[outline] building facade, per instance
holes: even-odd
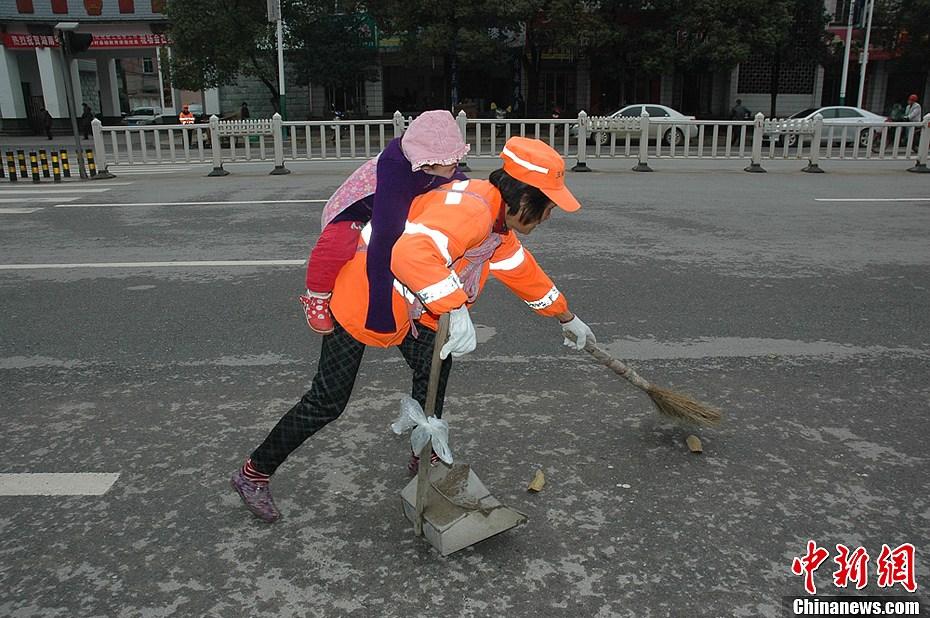
[[[673,72],[646,75],[635,67],[603,67],[569,50],[544,50],[531,77],[521,59],[524,43],[521,37],[513,37],[511,58],[497,61],[480,70],[461,68],[456,72],[456,102],[453,98],[450,69],[440,58],[423,59],[415,68],[403,64],[396,39],[380,38],[377,62],[354,85],[335,91],[304,84],[285,68],[287,119],[329,118],[334,108],[357,118],[389,117],[396,109],[407,115],[431,108],[463,109],[470,116],[493,116],[491,106],[519,108],[510,117],[547,117],[555,110],[570,117],[583,110],[593,115],[608,114],[631,102],[662,103],[699,118],[725,118],[737,97],[751,110],[782,117],[808,107],[839,103],[841,64],[821,66],[811,62],[781,66],[775,110],[770,104],[771,64],[768,58],[755,55],[731,71]],[[74,87],[77,111],[86,102],[105,123],[116,123],[135,107],[158,107],[166,117],[175,116],[183,103],[203,103],[204,113],[234,116],[246,101],[253,117],[269,117],[274,111],[269,91],[257,79],[241,78],[237,83],[196,93],[180,92],[167,83],[164,65],[171,57],[164,0],[1,0],[0,17],[0,133],[40,132],[39,111],[45,107],[59,126],[67,124],[68,110],[63,79],[67,75]],[[890,54],[872,46],[863,95],[863,107],[882,114],[914,92],[925,102],[930,93],[928,75],[894,72]],[[90,49],[64,67],[54,31],[58,22],[79,22],[78,31],[95,35]],[[833,21],[829,27],[839,43],[845,39],[849,0],[826,0],[825,7]],[[856,104],[859,79],[858,54],[850,59],[845,102]],[[863,28],[854,28],[853,39],[864,39]],[[525,102],[536,102],[529,110]]]
[[[85,102],[106,123],[114,123],[136,106],[160,107],[165,115],[174,115],[179,108],[182,94],[164,83],[161,60],[168,54],[167,23],[164,0],[3,0],[0,5],[0,131],[9,134],[38,132],[40,111],[43,107],[52,115],[54,125],[67,126],[68,108],[64,79],[70,79],[75,94],[77,114]],[[55,34],[55,26],[62,22],[78,22],[78,32],[92,34],[94,38],[90,48],[65,66]],[[218,108],[216,91],[206,93],[207,108]],[[196,102],[200,102],[201,96],[198,92]]]

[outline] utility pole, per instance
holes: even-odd
[[[860,60],[861,64],[860,73],[859,89],[857,101],[857,107],[862,107],[864,92],[866,71],[868,60],[871,28],[874,9],[874,0],[868,0],[869,8],[864,46]]]
[[[279,97],[278,107],[283,120],[286,119],[285,90],[284,65],[283,30],[283,23],[280,0],[267,0],[267,12],[269,22],[276,22],[276,30],[278,61],[278,75]]]
[[[849,58],[851,47],[851,39],[854,16],[854,11],[856,0],[850,0],[848,10],[848,19],[847,24],[845,48],[841,82],[840,88],[839,105],[845,105],[845,101],[847,84],[849,63]]]
[[[76,118],[74,96],[70,62],[72,54],[71,43],[79,23],[75,22],[62,22],[55,25],[62,62],[62,66],[67,104],[73,136],[75,140],[80,178],[86,180],[88,176],[85,166],[84,155]],[[86,42],[88,47],[90,43],[90,35],[83,35],[87,37]]]

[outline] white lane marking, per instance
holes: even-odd
[[[157,176],[160,174],[175,174],[182,170],[137,170],[139,171],[127,172],[113,172],[114,174],[118,174],[121,176]]]
[[[329,200],[321,199],[279,199],[281,200],[221,201],[174,202],[125,203],[92,203],[70,204],[59,204],[54,207],[59,208],[80,208],[101,207],[166,206],[207,205],[237,205],[260,204],[294,204],[325,203]]]
[[[99,187],[93,188],[87,187],[67,189],[69,188],[45,188],[37,186],[35,189],[0,189],[0,195],[4,194],[23,195],[40,192],[44,194],[49,193],[101,193],[110,191],[110,187]]]
[[[0,264],[0,270],[27,270],[50,269],[73,269],[84,268],[95,269],[118,268],[167,268],[190,267],[227,267],[256,266],[292,266],[305,264],[307,260],[220,260],[216,261],[176,261],[154,262],[112,262],[90,263],[56,263],[34,264]]]
[[[193,168],[190,166],[163,166],[160,164],[144,164],[140,166],[108,166],[108,171],[114,172],[145,171],[154,171],[158,170],[171,171],[187,171]]]
[[[930,201],[930,197],[913,197],[909,198],[815,198],[815,201],[830,202],[886,202],[919,201]]]
[[[81,495],[95,496],[105,494],[113,485],[119,477],[121,473],[0,473],[0,496],[48,496]]]
[[[36,211],[44,209],[41,207],[37,207],[35,208],[0,208],[0,214],[30,214]]]
[[[80,196],[76,196],[72,197],[68,196],[69,197],[28,197],[6,198],[0,198],[0,203],[33,203],[38,202],[43,203],[58,202],[63,200],[70,201],[81,199]]]

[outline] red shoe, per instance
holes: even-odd
[[[307,323],[310,329],[317,333],[324,335],[332,333],[334,329],[333,320],[329,309],[330,299],[329,293],[324,297],[312,296],[309,291],[299,296],[299,300],[304,310]]]
[[[420,457],[411,451],[411,458],[407,466],[408,471],[411,475],[415,475],[418,473]],[[431,454],[430,460],[431,466],[435,466],[440,460],[439,456],[433,451]]]

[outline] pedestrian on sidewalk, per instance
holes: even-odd
[[[730,111],[730,120],[735,120],[742,121],[752,119],[752,113],[747,107],[743,106],[741,99],[737,98],[734,106]],[[742,131],[740,126],[735,126],[732,132],[731,145],[735,144],[739,142]]]
[[[513,136],[501,152],[503,167],[491,173],[489,180],[463,180],[450,183],[417,198],[411,206],[405,230],[394,247],[391,268],[399,283],[393,289],[390,303],[378,308],[392,312],[395,328],[390,332],[372,330],[367,324],[370,304],[368,289],[369,236],[363,231],[352,260],[341,270],[333,292],[334,331],[324,338],[317,372],[310,390],[283,417],[230,480],[251,513],[269,524],[281,517],[270,492],[270,478],[287,457],[312,435],[341,415],[348,403],[366,345],[397,346],[413,371],[412,397],[424,407],[438,316],[450,312],[450,337],[441,350],[442,362],[435,413],[440,418],[452,359],[474,350],[477,337],[467,309],[477,299],[489,274],[494,275],[539,315],[558,318],[567,345],[580,349],[588,339],[595,341],[590,328],[570,311],[567,300],[516,236],[528,234],[548,218],[556,206],[571,213],[581,206],[564,185],[564,161],[556,151],[539,140]],[[417,464],[415,455],[407,467]]]
[[[46,108],[42,107],[39,113],[39,119],[44,132],[46,134],[48,141],[53,139],[52,127],[53,125],[53,118]]]
[[[906,122],[920,122],[922,118],[922,110],[916,94],[911,94],[908,98],[908,103],[905,109]],[[917,153],[918,147],[919,137],[921,129],[908,128],[908,132],[913,132],[912,149],[914,153]]]
[[[83,103],[83,111],[80,120],[80,124],[84,139],[88,139],[92,129],[92,122],[95,118],[92,110],[87,103]]]
[[[420,114],[401,137],[393,139],[381,153],[358,168],[332,195],[323,209],[322,232],[309,256],[306,272],[306,293],[300,296],[308,326],[315,332],[325,335],[334,331],[329,308],[330,296],[339,270],[354,256],[360,230],[370,219],[372,227],[372,238],[369,250],[370,305],[372,309],[366,325],[380,332],[392,332],[396,327],[389,310],[390,303],[393,278],[390,273],[390,257],[393,244],[402,233],[411,201],[418,196],[453,179],[462,180],[468,179],[458,168],[458,163],[469,150],[451,113],[445,110],[432,110]]]

